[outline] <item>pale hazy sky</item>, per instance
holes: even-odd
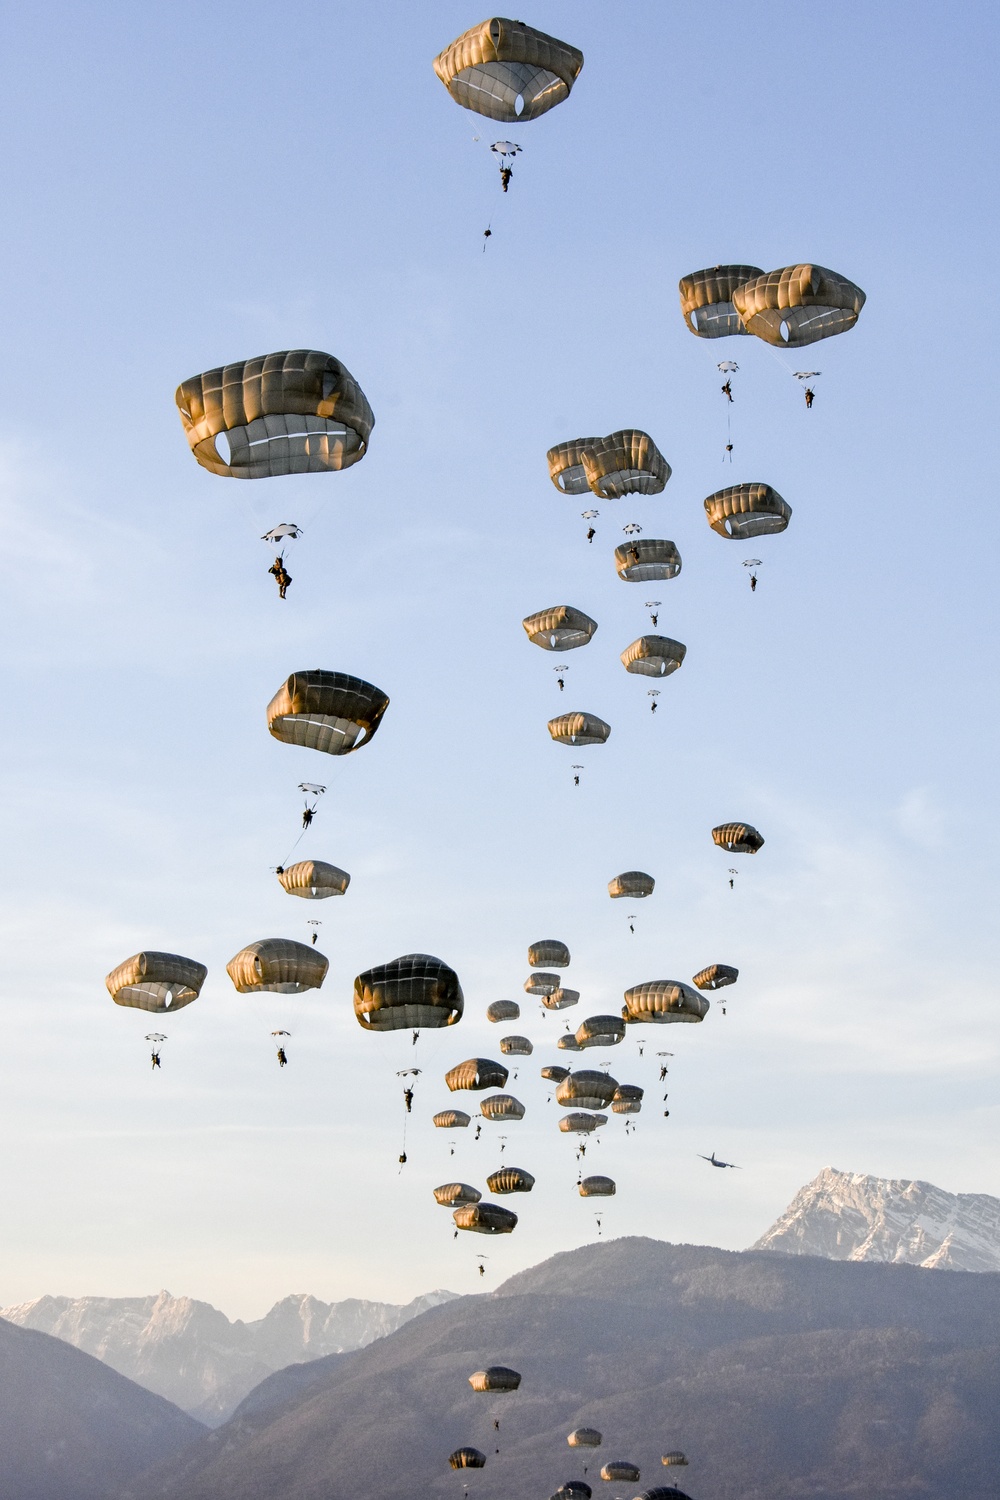
[[[476,1290],[475,1254],[489,1254],[489,1281],[591,1237],[594,1220],[537,1075],[563,1023],[525,1004],[523,1027],[538,1045],[513,1088],[529,1108],[505,1154],[539,1179],[512,1238],[453,1237],[430,1188],[454,1175],[479,1184],[500,1161],[494,1126],[451,1158],[429,1115],[449,1101],[440,1073],[455,1060],[498,1053],[485,1005],[522,991],[528,942],[551,934],[570,943],[577,1013],[618,1009],[625,986],[729,961],[742,970],[727,1016],[634,1037],[610,1056],[618,1079],[650,1083],[656,1048],[674,1049],[669,1122],[652,1087],[634,1139],[610,1128],[585,1164],[619,1180],[604,1230],[742,1247],[823,1164],[999,1194],[996,729],[995,9],[985,4],[697,5],[539,0],[524,19],[582,47],[587,63],[568,103],[510,133],[524,148],[505,199],[487,145],[505,132],[451,102],[430,60],[481,13],[458,3],[39,3],[7,14],[0,66],[2,243],[0,461],[4,526],[4,946],[0,1116],[4,1171],[2,1303],[53,1293],[188,1293],[251,1316],[292,1290],[402,1300],[435,1286]],[[342,474],[230,484],[194,464],[172,401],[177,381],[219,363],[299,345],[332,351],[355,373],[377,414],[369,455]],[[678,313],[678,276],[717,261],[775,266],[811,258],[858,281],[869,299],[855,331],[794,355],[753,340],[696,341]],[[459,970],[468,1002],[460,1028],[425,1037],[405,1172],[397,1169],[408,1039],[363,1036],[350,1008],[355,973],[414,949],[437,954]],[[383,687],[393,700],[373,745],[340,761],[280,745],[266,734],[264,707],[289,671],[316,666],[351,671]],[[623,426],[646,428],[675,469],[662,497],[605,505],[590,548],[576,502],[556,495],[544,466],[552,442]],[[151,1076],[143,1034],[157,1022],[111,1004],[103,975],[142,946],[180,951],[210,965],[203,999],[167,1022],[163,1073]],[[294,1002],[236,996],[224,963],[257,936],[308,937],[314,914],[331,970],[324,988]],[[740,546],[711,534],[700,503],[711,490],[742,479],[772,482],[794,508],[789,531],[756,544],[762,582],[751,598]],[[330,786],[303,852],[351,871],[349,896],[315,906],[287,898],[270,872],[296,836],[302,778]],[[556,601],[584,607],[601,625],[558,694],[549,657],[526,643],[521,617]],[[649,593],[689,655],[650,717],[644,681],[624,674],[617,653],[644,630]],[[618,582],[610,554],[628,520],[678,543],[684,572],[655,591]],[[546,718],[581,706],[613,724],[609,745],[578,757],[548,740]],[[747,817],[768,839],[731,891],[710,828]],[[288,601],[278,602],[260,533],[283,519],[303,523]],[[635,866],[658,878],[633,939],[606,881]],[[731,469],[716,360],[737,358]],[[291,1067],[279,1073],[268,1032],[291,1029]],[[789,372],[821,369],[812,413]],[[744,1168],[716,1174],[696,1157],[715,1149]]]

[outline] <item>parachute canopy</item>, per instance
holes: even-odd
[[[116,1004],[155,1013],[178,1010],[197,999],[208,973],[207,966],[179,955],[154,951],[138,952],[120,964],[106,976],[106,986]]]
[[[462,1110],[445,1110],[434,1114],[432,1122],[435,1128],[444,1129],[467,1128],[471,1122],[471,1117]]]
[[[575,1034],[576,1040],[581,1049],[613,1046],[624,1040],[625,1032],[625,1023],[619,1016],[609,1015],[599,1015],[586,1018],[578,1028]]]
[[[468,1377],[469,1383],[475,1392],[503,1392],[516,1391],[522,1382],[520,1373],[508,1367],[500,1366],[491,1366]]]
[[[644,1090],[641,1086],[629,1084],[620,1084],[616,1090],[611,1102],[611,1110],[616,1114],[623,1115],[638,1114],[641,1109],[641,1102],[644,1096]]]
[[[614,554],[616,570],[620,579],[629,582],[646,582],[672,579],[679,574],[682,565],[680,555],[674,543],[667,539],[635,539],[630,543],[616,546]]]
[[[579,1196],[584,1197],[607,1197],[616,1195],[616,1185],[613,1179],[599,1175],[592,1175],[582,1179],[578,1186]]]
[[[587,1113],[580,1111],[574,1111],[564,1116],[559,1119],[559,1128],[562,1133],[592,1133],[607,1123],[607,1117],[602,1114]]]
[[[465,31],[433,60],[435,72],[454,100],[463,107],[491,119],[507,122],[535,119],[566,99],[585,62],[580,50],[516,20],[495,16]]]
[[[646,635],[637,639],[621,653],[620,658],[628,673],[657,677],[669,675],[680,667],[686,655],[686,646],[670,638],[656,635]]]
[[[755,828],[745,823],[734,822],[716,826],[712,831],[712,837],[715,844],[729,852],[744,854],[755,854],[763,845],[765,840]]]
[[[567,1437],[567,1442],[570,1447],[596,1447],[602,1444],[602,1435],[598,1430],[587,1427],[582,1427],[570,1432]]]
[[[558,974],[541,971],[536,971],[530,975],[524,984],[525,993],[535,996],[544,996],[552,994],[560,988],[560,978]]]
[[[517,1020],[520,1016],[520,1006],[517,1002],[509,1000],[500,1000],[491,1003],[486,1009],[486,1019],[492,1023],[498,1023],[510,1020]]]
[[[543,649],[557,651],[575,649],[588,643],[598,627],[596,622],[582,611],[568,605],[560,605],[539,611],[523,619],[522,624],[531,641]]]
[[[615,1460],[607,1463],[601,1468],[600,1475],[601,1479],[607,1481],[640,1481],[641,1473],[639,1467],[629,1461],[621,1460]]]
[[[242,994],[265,992],[293,995],[322,986],[329,967],[329,960],[315,948],[290,939],[270,938],[252,943],[240,950],[227,964],[227,971],[237,991]]]
[[[547,461],[551,481],[564,493],[576,495],[590,492],[583,462],[583,452],[602,441],[598,436],[565,441],[548,450]],[[599,512],[582,512],[584,519],[594,519]]]
[[[533,1051],[533,1044],[526,1036],[512,1035],[501,1039],[500,1050],[504,1055],[521,1056],[530,1056]]]
[[[346,754],[368,743],[376,732],[389,702],[388,695],[369,683],[342,672],[315,669],[291,674],[267,707],[268,732],[284,743],[298,745],[335,755]]]
[[[609,881],[608,890],[609,895],[613,900],[625,897],[636,899],[647,897],[653,893],[655,882],[653,877],[641,871],[626,871]]]
[[[713,964],[700,971],[693,977],[692,982],[699,990],[707,990],[714,991],[735,983],[738,979],[739,969],[723,964]]]
[[[778,347],[800,347],[849,330],[855,325],[866,299],[864,292],[851,281],[837,273],[815,264],[797,264],[759,275],[733,290],[733,303],[747,331]]]
[[[471,1447],[463,1447],[454,1451],[449,1458],[449,1463],[452,1469],[456,1470],[472,1468],[484,1468],[486,1463],[486,1456],[476,1449]]]
[[[582,1069],[572,1072],[558,1084],[555,1095],[557,1103],[566,1108],[592,1111],[606,1108],[614,1097],[618,1085],[616,1080],[599,1070]]]
[[[704,505],[710,528],[719,535],[730,539],[745,540],[784,531],[788,526],[792,512],[787,502],[769,485],[758,483],[744,483],[721,489],[705,499]]]
[[[348,873],[331,864],[321,861],[305,860],[283,869],[278,875],[279,882],[288,894],[306,899],[324,899],[346,893],[351,878]]]
[[[709,1011],[709,1002],[699,992],[683,982],[661,981],[640,983],[626,991],[624,997],[628,1021],[634,1023],[700,1022]]]
[[[548,994],[540,997],[542,1005],[548,1010],[556,1011],[567,1008],[577,1004],[580,998],[580,992],[567,988],[561,987]]]
[[[279,352],[219,367],[186,380],[178,387],[175,398],[190,447],[199,464],[215,474],[244,479],[342,470],[359,461],[365,454],[375,418],[362,389],[337,358],[318,350],[297,349]]]
[[[564,1079],[568,1077],[570,1070],[556,1065],[547,1065],[541,1069],[540,1076],[547,1081],[559,1083]]]
[[[583,1050],[576,1038],[574,1034],[568,1033],[558,1037],[557,1046],[560,1050],[579,1052]]]
[[[471,1090],[476,1091],[491,1088],[502,1088],[506,1083],[508,1076],[508,1069],[501,1063],[481,1058],[472,1058],[453,1067],[445,1075],[445,1081],[450,1091]]]
[[[435,1199],[439,1205],[451,1208],[459,1205],[474,1204],[481,1200],[482,1194],[475,1188],[467,1184],[457,1182],[442,1185],[433,1190]]]
[[[500,1195],[518,1192],[529,1192],[533,1188],[535,1181],[534,1177],[525,1170],[515,1167],[503,1167],[490,1175],[487,1179],[487,1186],[491,1192]]]
[[[569,1480],[552,1495],[551,1500],[592,1500],[592,1488],[582,1480]]]
[[[638,429],[623,429],[600,438],[578,439],[562,443],[549,450],[547,456],[550,478],[562,492],[577,494],[582,492],[581,477],[592,492],[603,499],[620,498],[630,493],[653,494],[662,492],[671,475],[671,468],[649,435]]]
[[[454,1210],[453,1219],[458,1229],[484,1234],[506,1234],[512,1232],[518,1221],[518,1216],[510,1210],[496,1204],[481,1202],[480,1203],[460,1206]]]
[[[663,1455],[661,1461],[664,1466],[687,1466],[689,1462],[684,1453],[678,1450],[673,1450]]]
[[[682,314],[690,331],[700,337],[713,338],[747,333],[734,301],[735,289],[765,274],[760,268],[748,265],[717,266],[694,272],[680,280],[679,287]]]
[[[520,1120],[524,1117],[525,1107],[514,1096],[507,1094],[496,1094],[483,1099],[479,1110],[484,1118],[492,1121],[501,1120]]]
[[[556,742],[572,746],[584,746],[605,743],[610,736],[611,728],[607,723],[595,715],[578,711],[564,714],[549,720],[547,725],[550,735]]]
[[[293,523],[281,523],[262,535],[261,539],[270,543],[279,544],[287,539],[296,540],[302,533],[302,528]]]
[[[463,1013],[464,997],[457,973],[440,959],[426,954],[409,954],[359,974],[354,981],[354,1011],[359,1022],[369,1030],[378,1032],[402,1029],[440,1028],[458,1023]]]
[[[566,944],[558,940],[549,939],[539,941],[531,944],[528,950],[528,963],[531,968],[543,968],[547,967],[560,968],[567,967],[570,963],[570,953]]]

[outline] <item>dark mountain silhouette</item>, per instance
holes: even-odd
[[[642,1482],[628,1493],[668,1481],[659,1456],[676,1447],[690,1456],[682,1488],[700,1500],[995,1500],[1000,1462],[1000,1275],[955,1272],[946,1276],[912,1267],[677,1246],[632,1237],[563,1254],[511,1279],[494,1294],[460,1299],[425,1313],[389,1337],[351,1355],[281,1402],[245,1403],[242,1414],[145,1477],[128,1492],[138,1500],[348,1500],[459,1500],[467,1478],[471,1500],[539,1500],[589,1466],[588,1483],[607,1458],[630,1459],[642,1468]],[[523,1373],[519,1393],[495,1397],[473,1393],[466,1377],[486,1364],[509,1364]],[[467,1443],[488,1453],[487,1469],[456,1476],[446,1465],[449,1452]],[[603,1431],[604,1445],[589,1454],[566,1447],[566,1433],[580,1425]],[[494,1455],[493,1415],[501,1414],[500,1457]],[[626,1492],[597,1482],[594,1493]]]
[[[189,1445],[208,1430],[168,1401],[145,1390],[92,1357],[49,1335],[21,1329],[0,1319],[0,1494],[4,1500],[108,1500],[139,1472]]]

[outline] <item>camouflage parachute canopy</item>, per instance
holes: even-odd
[[[533,1051],[533,1044],[528,1038],[520,1035],[511,1035],[501,1039],[500,1050],[504,1055],[521,1056],[530,1056]]]
[[[492,1121],[518,1121],[524,1118],[525,1108],[514,1096],[507,1094],[496,1094],[483,1099],[480,1108],[481,1115],[486,1119]]]
[[[297,349],[279,352],[222,366],[183,381],[175,397],[190,447],[201,466],[218,475],[243,479],[336,471],[349,467],[364,457],[375,418],[364,393],[346,367],[337,358],[318,350]]]
[[[615,1095],[618,1085],[616,1080],[599,1070],[582,1069],[572,1072],[558,1084],[555,1095],[557,1103],[566,1108],[593,1111],[607,1107]]]
[[[611,728],[607,723],[595,715],[577,711],[563,714],[548,721],[548,730],[553,741],[571,746],[585,746],[605,743],[610,736]]]
[[[288,894],[306,899],[324,899],[346,893],[351,878],[348,873],[331,864],[321,861],[305,860],[278,871],[278,880]]]
[[[471,1447],[463,1447],[454,1451],[449,1458],[449,1463],[452,1469],[456,1470],[472,1468],[484,1468],[486,1463],[486,1456],[476,1449]]]
[[[686,324],[692,333],[704,338],[714,338],[747,333],[733,300],[736,289],[764,274],[760,268],[748,265],[720,265],[691,273],[680,280],[679,287],[682,314]]]
[[[700,992],[683,982],[669,981],[648,981],[628,989],[624,996],[628,1022],[636,1023],[700,1022],[709,1011],[709,1002]]]
[[[577,1042],[582,1049],[594,1047],[606,1047],[616,1045],[625,1039],[625,1024],[619,1016],[609,1015],[590,1016],[582,1022],[575,1034]]]
[[[466,1112],[459,1110],[445,1110],[434,1114],[432,1122],[435,1128],[444,1129],[467,1128],[471,1122],[471,1118]]]
[[[548,1010],[557,1011],[576,1005],[580,998],[580,992],[565,987],[561,987],[550,993],[540,997],[542,1005]]]
[[[679,574],[682,565],[680,555],[673,541],[658,539],[646,539],[637,537],[627,544],[616,546],[614,554],[616,570],[620,579],[629,582],[648,582],[672,579]]]
[[[609,882],[608,889],[609,896],[613,899],[627,898],[640,899],[650,896],[653,892],[656,883],[653,877],[641,871],[627,871],[615,877]]]
[[[510,1020],[517,1020],[520,1016],[520,1007],[517,1002],[509,1000],[500,1000],[491,1003],[486,1009],[486,1019],[492,1023],[498,1023]]]
[[[433,1190],[434,1196],[439,1205],[451,1208],[461,1205],[478,1203],[483,1195],[473,1186],[459,1182],[440,1185]]]
[[[434,70],[454,100],[463,107],[491,119],[508,123],[535,119],[566,99],[585,62],[581,50],[516,20],[494,16],[464,32],[434,59]]]
[[[409,954],[359,974],[354,981],[354,1011],[358,1020],[367,1030],[379,1032],[402,1029],[442,1028],[457,1023],[463,1014],[464,998],[457,974],[440,959],[426,954]]]
[[[637,639],[621,653],[620,658],[628,673],[656,677],[670,675],[682,665],[686,654],[686,646],[670,638],[656,635],[646,635]]]
[[[601,1468],[600,1475],[601,1479],[607,1481],[640,1481],[641,1473],[639,1467],[629,1461],[621,1460],[615,1460],[607,1463]]]
[[[548,451],[547,457],[550,479],[564,493],[578,494],[584,492],[580,480],[581,473],[587,489],[603,499],[620,498],[632,493],[648,495],[662,492],[671,476],[671,468],[649,435],[639,429],[623,429],[600,438],[571,440],[557,445]]]
[[[519,1372],[505,1366],[491,1366],[468,1377],[469,1383],[475,1392],[506,1392],[515,1391],[519,1388],[522,1378]]]
[[[293,995],[322,986],[329,967],[329,960],[314,947],[290,939],[272,938],[254,942],[240,950],[227,964],[227,971],[237,991],[242,994],[265,992]]]
[[[598,1430],[587,1427],[582,1427],[570,1432],[567,1437],[567,1444],[572,1447],[595,1447],[600,1446],[603,1440],[602,1435]]]
[[[487,1186],[492,1193],[503,1195],[513,1193],[528,1192],[532,1190],[535,1180],[533,1176],[525,1170],[515,1167],[502,1167],[487,1177]]]
[[[574,649],[588,644],[598,627],[596,622],[582,611],[570,605],[560,605],[544,609],[527,617],[521,622],[531,642],[544,649],[559,652]]]
[[[363,680],[342,672],[315,669],[291,674],[267,707],[267,721],[270,734],[285,743],[302,746],[333,755],[346,754],[368,743],[377,731],[389,702],[386,693]]]
[[[453,1067],[445,1075],[445,1082],[450,1091],[472,1090],[477,1091],[492,1088],[502,1088],[506,1083],[508,1076],[508,1069],[501,1063],[481,1058],[472,1058]]]
[[[717,825],[712,831],[712,838],[716,845],[731,853],[746,854],[754,854],[763,846],[765,841],[761,834],[751,825],[738,822]]]
[[[197,999],[208,973],[207,966],[179,955],[149,950],[137,953],[120,964],[106,976],[106,986],[116,1004],[155,1013],[178,1010]]]
[[[551,995],[560,988],[560,978],[558,974],[541,971],[537,971],[529,975],[524,984],[524,990],[529,994],[536,997]]]
[[[559,1128],[562,1133],[592,1133],[607,1123],[607,1118],[604,1114],[579,1111],[573,1111],[559,1119]]]
[[[518,1221],[518,1216],[510,1210],[496,1204],[481,1202],[473,1205],[465,1205],[455,1209],[453,1215],[454,1223],[458,1229],[484,1234],[507,1234],[512,1232]]]
[[[607,1197],[616,1195],[616,1185],[613,1179],[599,1175],[592,1175],[582,1179],[578,1186],[579,1196],[584,1197]]]
[[[692,982],[698,989],[714,991],[733,984],[737,981],[739,972],[737,968],[723,964],[713,964],[700,971],[693,977]]]
[[[855,326],[866,298],[861,288],[839,274],[816,264],[805,263],[784,267],[749,279],[733,291],[733,303],[747,331],[778,347],[800,347],[849,330]]]
[[[548,967],[559,968],[567,967],[570,963],[570,953],[566,944],[558,940],[548,939],[532,943],[528,950],[528,963],[531,968],[544,968]]]
[[[754,482],[730,486],[713,493],[703,503],[711,530],[726,538],[744,540],[779,533],[787,528],[792,512],[791,507],[770,485]]]

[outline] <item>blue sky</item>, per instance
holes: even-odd
[[[745,1246],[822,1165],[933,1180],[949,1190],[1000,1192],[996,1123],[996,378],[988,335],[993,317],[996,12],[983,4],[808,7],[543,3],[524,19],[583,48],[586,64],[568,103],[512,132],[524,148],[505,199],[487,145],[502,130],[455,105],[432,73],[432,56],[481,15],[457,5],[240,5],[42,4],[3,23],[0,491],[8,547],[4,611],[4,965],[0,1108],[7,1176],[4,1303],[51,1292],[132,1294],[167,1286],[254,1315],[291,1290],[403,1300],[436,1284],[472,1290],[479,1243],[457,1242],[429,1190],[455,1173],[481,1185],[499,1145],[463,1141],[454,1160],[428,1125],[447,1065],[498,1046],[484,1006],[522,989],[527,943],[552,934],[569,942],[582,1015],[618,1007],[627,985],[730,961],[743,971],[727,1014],[610,1053],[615,1077],[650,1083],[649,1052],[673,1048],[670,1122],[649,1107],[631,1140],[614,1131],[587,1158],[620,1182],[605,1230]],[[329,350],[349,365],[377,414],[369,455],[343,474],[233,484],[197,468],[172,403],[179,380],[226,361],[299,345]],[[852,277],[869,295],[856,330],[797,355],[691,338],[677,310],[681,274],[730,259],[772,267],[810,258]],[[487,1247],[492,1280],[594,1233],[537,1075],[561,1023],[524,1008],[536,1052],[515,1087],[529,1109],[505,1151],[539,1178],[515,1236]],[[354,974],[412,949],[439,954],[460,972],[468,1002],[461,1028],[425,1040],[405,1172],[397,1172],[406,1040],[362,1036],[349,1006]],[[372,747],[338,762],[269,739],[263,709],[288,672],[321,664],[375,681],[393,700]],[[662,496],[602,506],[596,543],[545,475],[551,443],[623,425],[649,430],[675,471]],[[626,520],[678,543],[685,567],[661,592],[660,627],[689,648],[654,717],[617,653],[645,628],[644,590],[619,583],[610,556]],[[203,998],[170,1023],[162,1076],[147,1073],[146,1015],[112,1006],[103,975],[142,946],[186,952],[211,966]],[[233,992],[224,963],[257,936],[307,937],[314,913],[332,969],[322,991],[279,1005]],[[794,508],[790,530],[760,543],[761,586],[750,596],[740,547],[710,533],[700,502],[718,486],[743,479],[771,482]],[[352,872],[349,896],[316,909],[285,897],[270,871],[296,836],[301,778],[330,786],[303,851]],[[550,658],[526,643],[521,617],[556,601],[584,607],[601,627],[557,693]],[[570,752],[549,742],[545,721],[571,706],[601,713],[614,730],[573,789]],[[730,892],[710,827],[748,817],[768,839]],[[282,519],[303,523],[288,601],[278,602],[261,533]],[[632,938],[606,881],[633,866],[658,878]],[[737,358],[731,468],[716,360]],[[268,1031],[290,1028],[292,1067],[278,1073]],[[791,371],[823,370],[808,414]],[[696,1159],[715,1148],[745,1170],[717,1175]]]

